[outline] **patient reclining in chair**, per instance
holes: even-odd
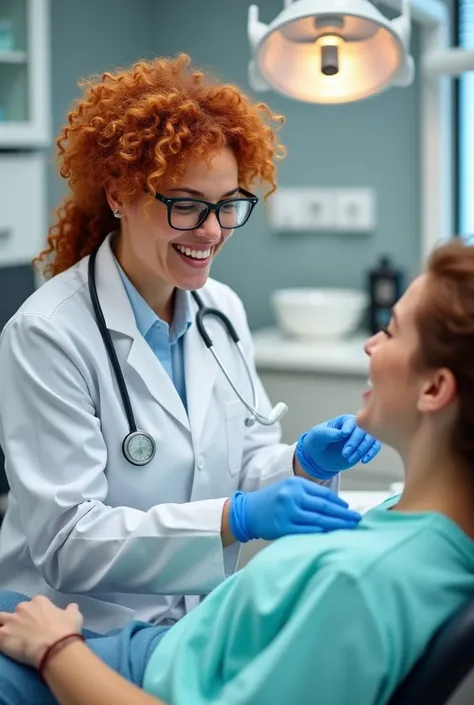
[[[9,594],[0,594],[0,604],[10,598],[9,608],[0,617],[0,704],[123,705],[156,705],[161,702],[170,705],[383,705],[419,658],[432,636],[474,594],[474,249],[457,242],[439,247],[430,259],[427,272],[416,280],[395,307],[389,327],[365,343],[370,362],[370,384],[357,417],[357,424],[399,452],[405,467],[404,493],[367,513],[355,530],[283,537],[261,552],[246,567],[212,592],[197,608],[168,630],[135,622],[118,633],[83,641],[71,636],[51,651],[40,676],[36,670],[51,643],[81,630],[81,616],[77,608],[57,609],[45,597],[26,602]]]

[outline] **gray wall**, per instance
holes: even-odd
[[[259,94],[258,98],[267,101],[273,109],[284,114],[287,120],[281,135],[288,149],[288,156],[278,169],[281,186],[303,186],[376,187],[379,220],[373,236],[337,236],[333,234],[278,235],[269,231],[261,203],[246,228],[235,234],[214,265],[213,275],[231,285],[242,296],[253,329],[272,322],[268,294],[277,287],[301,285],[363,286],[365,270],[373,264],[378,253],[389,253],[412,274],[416,272],[419,255],[419,200],[418,89],[416,84],[408,89],[397,89],[360,103],[338,106],[313,106],[295,102],[272,93]],[[195,63],[209,67],[223,79],[236,82],[248,90],[247,67],[249,51],[246,36],[247,2],[176,0],[172,3],[154,0],[83,0],[79,4],[70,0],[52,0],[53,74],[53,113],[55,134],[63,122],[69,103],[77,94],[76,83],[79,77],[117,65],[124,65],[141,56],[167,55],[185,51],[190,53]],[[283,0],[258,0],[263,21],[270,21],[281,9]],[[51,181],[51,205],[55,207],[64,191],[53,171]],[[417,34],[413,41],[416,58]]]
[[[55,141],[61,127],[65,124],[72,101],[81,95],[77,83],[82,78],[121,66],[125,67],[140,58],[152,58],[156,50],[157,36],[152,20],[157,0],[65,0],[51,0],[51,52],[52,128]],[[49,200],[51,210],[57,207],[66,193],[66,182],[58,176],[55,162],[56,148],[54,143],[51,153]]]

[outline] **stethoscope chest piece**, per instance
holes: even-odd
[[[156,445],[154,440],[150,434],[138,430],[129,433],[124,439],[122,448],[125,458],[132,464],[138,466],[143,466],[148,464],[154,457],[156,450]]]

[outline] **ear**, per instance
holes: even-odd
[[[457,382],[451,370],[444,368],[440,368],[428,375],[423,384],[419,394],[417,407],[420,412],[431,413],[443,410],[455,401],[457,390]]]
[[[107,200],[110,208],[113,211],[121,208],[122,204],[118,194],[117,190],[113,181],[108,181],[105,186],[105,191]]]

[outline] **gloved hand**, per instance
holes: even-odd
[[[299,438],[296,448],[295,454],[298,461],[305,472],[317,479],[326,480],[330,479],[339,472],[354,466],[359,462],[368,463],[377,455],[381,448],[381,443],[358,427],[355,422],[355,415],[342,415],[333,419],[315,426]]]
[[[272,540],[291,534],[321,533],[341,529],[353,529],[362,518],[359,514],[348,509],[348,504],[328,488],[301,477],[291,477],[251,493],[236,492],[232,497],[229,512],[229,525],[234,538],[241,543],[257,538]]]

